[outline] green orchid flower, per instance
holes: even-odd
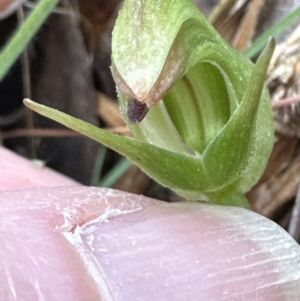
[[[267,68],[276,43],[272,39],[254,65],[224,41],[191,0],[125,0],[115,25],[112,44],[112,72],[117,85],[122,113],[133,134],[133,138],[125,137],[108,132],[65,114],[27,100],[25,104],[34,110],[92,138],[106,145],[127,157],[158,182],[170,188],[188,200],[203,200],[220,204],[235,205],[247,207],[248,203],[244,195],[259,179],[267,163],[273,144],[273,119],[270,99],[264,83]]]

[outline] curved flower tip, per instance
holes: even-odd
[[[189,0],[158,1],[154,0],[125,0],[114,29],[112,49],[112,70],[119,92],[121,108],[136,138],[170,151],[181,152],[193,157],[199,163],[194,176],[190,176],[193,170],[186,173],[190,179],[194,177],[205,185],[195,184],[193,192],[182,187],[170,187],[191,200],[202,190],[202,198],[213,199],[222,191],[221,196],[226,199],[235,190],[240,195],[249,189],[257,181],[265,166],[273,144],[273,122],[270,100],[264,84],[266,70],[276,43],[271,41],[255,67],[239,53],[228,45],[213,28],[193,3]],[[179,165],[177,171],[169,167],[170,175],[179,174]],[[149,173],[148,168],[139,163]]]
[[[178,0],[174,1],[158,1],[134,0],[132,1],[125,1],[115,25],[113,33],[112,48],[112,72],[118,87],[123,93],[144,103],[150,108],[157,103],[172,85],[183,73],[185,69],[184,62],[186,58],[180,43],[174,42],[183,22],[193,15],[195,7],[191,2]]]

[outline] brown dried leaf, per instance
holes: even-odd
[[[245,8],[251,0],[221,0],[218,5],[217,4],[209,16],[209,20],[223,37],[225,39],[229,42],[232,42],[236,34],[239,27],[244,14],[244,10]]]
[[[279,208],[293,197],[295,196],[299,183],[298,176],[300,172],[300,154],[299,156],[300,144],[298,139],[286,137],[279,135],[275,144],[273,152],[266,170],[263,176],[259,182],[247,195],[253,209],[261,214],[273,219],[276,210]]]
[[[126,125],[121,114],[119,106],[117,102],[108,96],[102,93],[98,93],[98,112],[101,118],[109,125],[113,127],[125,127]]]
[[[246,12],[242,20],[240,25],[234,38],[233,45],[234,46],[239,50],[243,50],[248,46],[249,46],[255,34],[255,31],[258,20],[258,17],[265,2],[265,0],[254,0],[249,3]]]

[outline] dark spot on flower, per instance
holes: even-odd
[[[131,123],[137,123],[141,122],[146,115],[149,110],[149,109],[146,104],[141,102],[136,99],[132,98],[134,99],[130,99],[127,105],[127,114],[128,118]]]

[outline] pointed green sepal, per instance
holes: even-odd
[[[162,184],[173,189],[177,189],[194,193],[200,190],[204,190],[208,184],[204,176],[204,170],[202,160],[193,156],[183,153],[170,151],[150,144],[133,138],[119,135],[99,128],[91,124],[52,108],[39,104],[28,99],[24,99],[24,104],[31,109],[42,115],[52,119],[96,141],[101,143],[125,156],[131,160],[148,174]],[[199,181],[199,178],[203,178],[205,181]]]
[[[269,137],[259,137],[257,129],[261,126],[258,122],[259,106],[269,107],[268,99],[261,98],[268,66],[275,47],[275,42],[272,38],[266,48],[260,56],[253,70],[241,103],[224,127],[211,143],[208,145],[203,154],[204,163],[210,171],[208,176],[211,177],[212,189],[223,187],[232,183],[243,176],[246,173],[256,174],[260,175],[261,171],[261,167],[255,162],[258,156],[262,156],[266,151],[269,153],[273,143],[273,138],[270,134]],[[269,127],[273,124],[272,119],[267,120]],[[263,138],[268,143],[262,143]],[[246,183],[252,185],[254,184]]]
[[[24,103],[32,109],[73,129],[111,148],[130,159],[151,177],[161,184],[170,188],[188,200],[205,200],[220,204],[234,205],[248,207],[247,201],[243,195],[247,191],[257,182],[265,167],[273,145],[273,133],[274,129],[271,102],[264,84],[266,71],[276,43],[272,40],[254,65],[226,43],[209,23],[191,0],[125,0],[114,29],[112,51],[112,72],[118,88],[121,110],[135,138],[124,137],[98,128],[92,125],[63,113],[27,100]]]

